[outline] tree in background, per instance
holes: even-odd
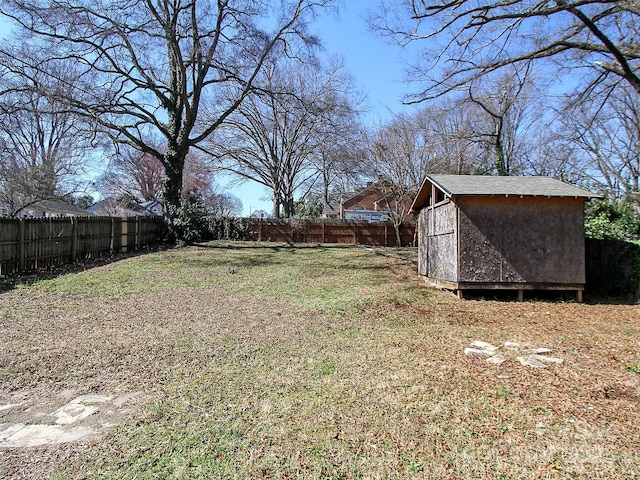
[[[368,154],[364,164],[369,176],[378,186],[388,214],[395,228],[397,246],[401,246],[400,226],[402,222],[411,218],[409,211],[414,197],[421,185],[425,175],[430,172],[430,153],[428,143],[429,139],[423,130],[414,123],[413,118],[407,115],[398,115],[392,121],[375,132],[370,140]]]
[[[531,96],[532,84],[528,76],[528,68],[523,72],[515,71],[508,75],[502,76],[494,81],[488,76],[471,83],[468,87],[467,94],[463,104],[470,108],[471,112],[468,133],[469,139],[477,143],[484,149],[491,151],[493,159],[491,170],[496,172],[500,176],[507,176],[522,170],[523,158],[526,154],[524,130],[528,127],[527,110],[531,108],[532,101]]]
[[[164,168],[159,160],[154,156],[129,148],[125,148],[112,157],[110,164],[106,171],[98,181],[98,189],[103,197],[116,199],[125,197],[139,202],[156,200],[161,201],[163,190],[163,176]]]
[[[637,143],[633,125],[638,114],[638,98],[640,94],[640,39],[637,26],[640,22],[640,9],[636,1],[578,0],[515,2],[457,0],[450,2],[423,0],[407,0],[385,4],[370,21],[378,31],[403,45],[413,44],[423,50],[417,63],[411,66],[408,77],[415,87],[407,102],[418,103],[463,91],[493,125],[482,133],[486,141],[493,141],[497,173],[512,173],[513,161],[519,161],[516,172],[547,174],[588,187],[597,187],[610,196],[635,195],[634,147]],[[515,125],[513,115],[522,116],[528,102],[510,102],[530,88],[527,83],[513,83],[513,87],[490,99],[493,89],[474,90],[479,81],[492,82],[504,75],[529,70],[536,75],[535,84],[545,83],[545,106],[528,117],[524,114],[526,133]],[[506,124],[511,123],[512,136],[523,148],[514,150],[510,160],[508,144],[500,139]],[[563,107],[557,96],[570,97],[569,108]],[[563,86],[552,79],[568,80]]]
[[[130,146],[159,160],[164,168],[163,195],[169,229],[177,239],[181,236],[180,228],[172,222],[181,205],[186,158],[190,150],[196,148],[233,113],[253,89],[254,81],[271,55],[304,57],[309,46],[317,42],[305,33],[305,21],[314,10],[331,4],[331,0],[295,0],[279,2],[265,2],[257,0],[191,1],[158,2],[134,0],[122,5],[96,0],[73,0],[66,2],[31,0],[6,0],[1,12],[18,26],[17,41],[35,44],[51,53],[35,66],[68,87],[59,90],[56,99],[66,105],[67,110],[95,121],[113,142]],[[80,74],[77,82],[67,83],[56,74],[60,59],[75,61]],[[14,47],[9,44],[1,48],[3,55],[11,56]],[[162,139],[160,146],[147,140],[156,136]],[[32,57],[17,59],[30,65]]]
[[[236,217],[241,216],[243,207],[242,201],[234,195],[230,193],[217,191],[214,187],[209,193],[205,192],[202,194],[205,208],[208,214],[218,217]]]
[[[4,74],[0,79],[0,202],[11,216],[17,215],[24,209],[40,201],[68,197],[83,190],[83,186],[80,182],[80,176],[90,159],[90,149],[94,138],[92,127],[70,112],[55,98],[61,87],[59,83],[35,68],[15,60],[12,56],[0,55],[0,67]],[[58,73],[60,77],[65,76],[67,82],[72,83],[73,66],[67,61],[66,68]],[[29,49],[21,48],[21,56],[29,56]]]
[[[125,198],[139,202],[156,200],[162,203],[164,188],[163,182],[164,168],[161,162],[155,157],[132,148],[124,147],[112,155],[109,167],[96,184],[103,197],[116,199]],[[197,191],[206,191],[213,182],[213,171],[202,155],[189,153],[185,160],[182,189],[183,198]]]
[[[581,161],[572,168],[581,171],[585,177],[585,181],[615,201],[629,201],[640,206],[640,97],[630,87],[616,89],[610,96],[605,104],[593,101],[586,101],[576,105],[570,105],[562,119],[561,133],[565,141],[569,142],[579,150]]]
[[[422,131],[424,145],[429,151],[428,173],[453,174],[460,174],[483,173],[487,170],[486,153],[469,134],[469,126],[472,121],[471,113],[468,108],[463,108],[464,101],[460,99],[451,99],[441,98],[427,103],[413,114],[414,118],[413,123]]]
[[[354,107],[349,78],[343,74],[342,65],[332,65],[325,70],[313,64],[284,62],[276,62],[266,69],[256,83],[262,90],[249,96],[246,100],[227,121],[214,140],[211,151],[221,160],[222,168],[244,179],[252,180],[269,188],[272,192],[274,217],[292,217],[295,212],[294,195],[301,190],[310,190],[323,170],[329,162],[321,163],[330,154],[327,145],[344,145],[344,140],[339,137],[346,135],[348,123],[353,123]]]
[[[366,157],[366,137],[359,124],[355,122],[351,124],[351,131],[347,125],[346,135],[340,134],[340,139],[346,144],[339,143],[335,144],[328,142],[321,145],[316,160],[320,176],[311,189],[306,197],[301,200],[307,206],[306,211],[316,212],[318,203],[322,203],[322,210],[330,215],[335,215],[344,194],[349,194],[355,191],[357,186],[362,183],[362,171],[363,163],[362,159]]]

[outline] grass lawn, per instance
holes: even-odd
[[[554,300],[530,301],[458,300],[454,295],[428,287],[415,273],[416,251],[356,247],[237,243],[215,243],[133,257],[82,272],[40,281],[0,293],[0,405],[34,394],[44,401],[66,392],[87,393],[141,392],[118,426],[101,440],[44,447],[0,450],[0,478],[194,478],[355,479],[430,478],[441,479],[640,478],[640,311],[638,305],[584,304]],[[465,355],[464,350],[474,339],[500,345],[508,341],[521,343],[521,352],[505,351],[506,363],[493,366],[480,357]],[[564,363],[537,369],[521,365],[514,357],[535,346],[551,348]]]

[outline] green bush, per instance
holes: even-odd
[[[585,219],[585,233],[587,237],[597,239],[611,239],[631,241],[636,241],[640,239],[640,219],[633,203],[627,201],[605,200],[594,200],[587,203]]]
[[[190,194],[187,198],[183,199],[179,208],[173,218],[173,223],[174,229],[178,234],[178,242],[183,243],[190,244],[204,240],[207,232],[206,212],[204,204],[202,200],[198,195]]]
[[[248,219],[228,217],[207,216],[204,220],[206,224],[206,232],[203,236],[203,239],[210,240],[248,240],[250,236],[250,224]]]

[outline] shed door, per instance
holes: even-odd
[[[426,241],[427,249],[426,257],[427,269],[426,275],[432,278],[445,281],[454,282],[458,282],[457,273],[458,254],[457,237],[457,209],[454,203],[450,201],[446,201],[437,205],[433,209],[427,208],[426,222],[427,226],[427,237]]]

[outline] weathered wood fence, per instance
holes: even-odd
[[[335,243],[360,244],[382,246],[396,246],[396,233],[392,223],[377,223],[355,222],[340,220],[293,220],[264,220],[252,221],[250,225],[250,233],[247,239],[262,241],[297,243]],[[400,227],[400,234],[402,246],[413,245],[416,226],[416,222],[404,222]]]
[[[586,291],[595,295],[626,297],[636,300],[640,299],[640,246],[636,243],[611,239],[602,240],[587,238],[585,244],[586,262],[585,266],[586,272]]]
[[[162,217],[157,216],[137,217],[69,217],[16,219],[0,218],[0,275],[27,272],[111,254],[129,252],[158,241],[163,234],[165,226]]]

